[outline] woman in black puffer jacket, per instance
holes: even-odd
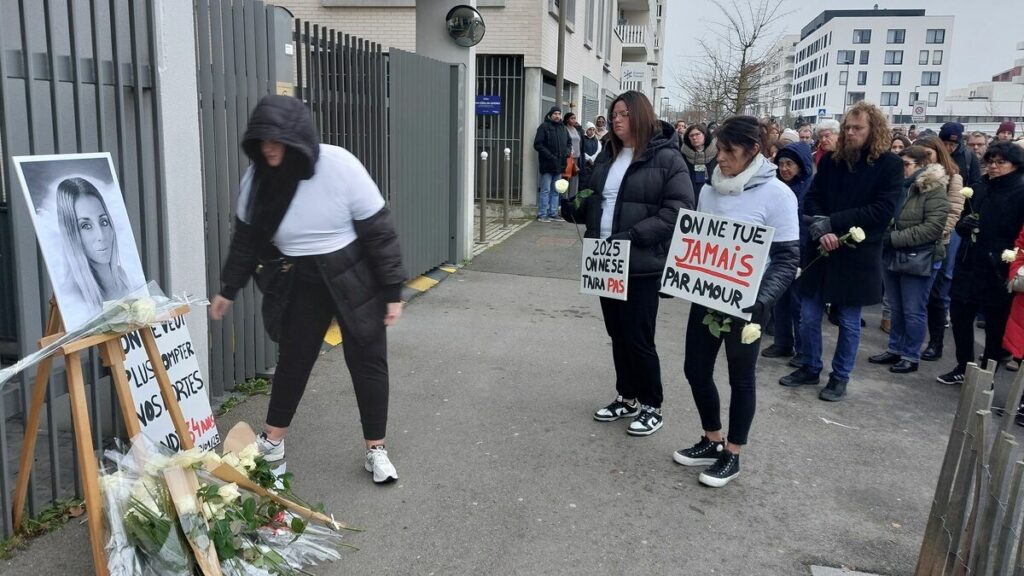
[[[612,104],[608,114],[613,125],[607,143],[596,164],[592,179],[593,194],[582,203],[578,219],[586,224],[586,238],[631,240],[628,295],[626,302],[601,297],[601,305],[607,331],[612,340],[617,396],[615,401],[595,413],[594,418],[600,421],[612,421],[625,417],[635,418],[627,430],[630,435],[647,436],[658,430],[662,424],[661,406],[663,397],[659,358],[655,346],[655,328],[659,299],[660,279],[679,208],[694,208],[694,196],[689,177],[678,147],[678,136],[671,125],[657,120],[650,102],[640,92],[630,91],[620,95]]]

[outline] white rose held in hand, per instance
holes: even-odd
[[[564,179],[559,179],[555,184],[555,189],[558,194],[564,195],[568,191],[569,187],[569,182]]]
[[[744,327],[741,333],[741,344],[750,344],[758,340],[761,336],[761,325],[754,323],[747,323]]]
[[[1019,249],[1015,248],[1012,250],[1004,250],[1001,255],[1001,260],[1005,263],[1012,263],[1016,260]]]
[[[850,238],[855,242],[859,243],[865,241],[866,235],[862,228],[858,227],[850,227],[849,232]]]
[[[973,189],[970,187],[964,187],[960,192],[963,197],[967,199],[971,199],[973,197],[974,193]]]

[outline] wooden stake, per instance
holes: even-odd
[[[975,455],[974,496],[970,515],[969,515],[958,545],[958,558],[953,572],[953,576],[963,576],[967,574],[968,564],[970,560],[970,556],[982,489],[982,479],[984,475],[984,463],[986,459],[986,445],[988,421],[991,416],[991,411],[983,410],[977,412],[975,423],[973,444],[975,449]]]
[[[1016,415],[1024,392],[1024,371],[1018,371],[1017,375],[1007,397],[1004,413],[1004,417],[1001,429],[1004,433],[1012,434],[1012,428],[1014,424]]]
[[[169,413],[175,429],[179,437],[181,449],[186,450],[193,448],[194,444],[189,430],[186,424],[177,399],[177,395],[171,384],[169,376],[162,360],[161,355],[152,330],[144,327],[139,332],[158,383],[165,406]]]
[[[1022,480],[1024,476],[1024,461],[1017,461],[1015,465],[1010,487],[1009,498],[1006,511],[1003,517],[1002,528],[999,535],[999,539],[996,549],[996,560],[994,574],[998,575],[1008,573],[1009,554],[1013,545],[1010,536],[1015,528],[1017,511],[1019,503]]]
[[[997,436],[996,443],[991,455],[988,468],[989,474],[987,478],[983,479],[983,484],[987,482],[986,497],[982,509],[980,527],[974,547],[971,564],[977,568],[971,573],[984,575],[988,573],[988,569],[992,560],[992,534],[995,522],[998,516],[1000,505],[1000,497],[1011,454],[1017,445],[1012,436],[1001,432]]]

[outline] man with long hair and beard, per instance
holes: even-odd
[[[835,149],[821,158],[816,176],[804,202],[803,217],[809,221],[810,244],[804,246],[802,252],[803,273],[801,277],[801,368],[779,380],[785,386],[817,385],[823,368],[821,320],[825,303],[831,303],[839,320],[839,335],[827,386],[819,394],[820,399],[833,402],[843,399],[855,363],[860,337],[861,307],[879,303],[882,298],[881,263],[884,234],[902,190],[902,161],[890,151],[891,137],[888,122],[880,109],[872,104],[861,102],[850,108],[844,119]],[[841,240],[854,227],[862,229],[866,237],[853,249]],[[810,265],[819,253],[819,248],[828,256]]]

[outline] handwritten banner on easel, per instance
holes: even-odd
[[[580,293],[595,295],[618,300],[626,300],[628,292],[628,281],[630,242],[626,240],[605,240],[588,238],[583,240],[580,287]]]
[[[662,277],[661,292],[672,295],[745,320],[750,320],[750,314],[740,311],[755,303],[774,233],[774,228],[688,210],[680,210]]]
[[[164,367],[167,371],[194,445],[206,449],[212,449],[221,442],[211,408],[205,379],[200,369],[192,341],[183,316],[152,328]],[[120,342],[126,355],[125,368],[141,428],[146,437],[174,451],[181,449],[181,443],[165,405],[152,367],[138,331],[121,337]]]

